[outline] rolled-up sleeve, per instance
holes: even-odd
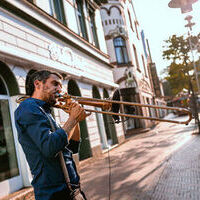
[[[52,157],[56,155],[59,151],[63,150],[66,145],[68,145],[68,137],[65,131],[61,128],[60,128],[53,132],[51,131],[51,127],[49,122],[46,116],[41,112],[39,108],[35,107],[36,108],[32,109],[28,108],[23,109],[21,113],[20,114],[18,113],[17,119],[16,121],[21,128],[22,128],[23,132],[23,134],[28,134],[32,140],[36,145],[44,156],[47,157]]]

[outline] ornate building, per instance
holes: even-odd
[[[104,31],[108,53],[110,57],[110,63],[115,66],[113,70],[114,74],[114,79],[115,83],[119,84],[121,96],[124,101],[129,101],[136,102],[144,104],[155,104],[155,95],[154,86],[155,82],[153,82],[154,78],[152,75],[156,76],[156,71],[152,72],[153,68],[149,68],[150,66],[148,62],[149,53],[147,47],[146,41],[144,36],[144,32],[140,30],[139,24],[134,7],[134,3],[130,0],[109,0],[108,3],[101,6],[101,15]],[[125,123],[125,127],[126,131],[137,128],[151,127],[155,122],[145,120],[133,119],[124,119]],[[154,109],[142,108],[136,108],[131,111],[135,114],[143,115],[148,116],[156,116],[156,112]],[[129,111],[127,108],[127,112]]]

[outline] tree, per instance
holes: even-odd
[[[166,79],[170,84],[172,91],[173,94],[175,95],[182,91],[185,88],[189,90],[188,94],[192,93],[191,94],[190,103],[191,101],[190,108],[191,110],[195,119],[195,121],[198,125],[198,129],[200,133],[200,124],[198,114],[198,109],[197,105],[196,98],[194,91],[197,90],[197,85],[194,76],[194,69],[192,61],[190,59],[190,46],[189,39],[192,39],[190,40],[191,42],[193,38],[185,38],[182,36],[178,36],[174,35],[164,42],[166,42],[165,50],[163,52],[163,58],[168,60],[172,62],[171,63],[167,68],[168,75]],[[190,75],[190,72],[192,72],[192,75]]]
[[[184,36],[179,36],[173,35],[167,40],[165,40],[166,45],[164,46],[165,50],[163,52],[163,58],[167,60],[171,61],[171,63],[167,68],[165,71],[167,72],[167,76],[165,78],[169,83],[171,87],[173,95],[175,95],[182,91],[184,87],[185,88],[188,89],[190,94],[191,86],[190,88],[190,81],[195,82],[194,75],[194,71],[192,62],[190,58],[190,49],[189,45],[188,38],[184,38]],[[193,84],[194,88],[195,91],[196,89],[196,84]],[[192,72],[192,75],[190,75],[190,72]]]

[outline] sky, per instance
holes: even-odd
[[[157,72],[159,77],[162,78],[165,76],[161,72],[170,64],[162,58],[162,53],[164,49],[163,47],[165,44],[164,40],[167,40],[171,36],[175,34],[179,36],[183,35],[187,35],[189,29],[184,26],[188,23],[184,18],[189,15],[193,16],[191,21],[195,23],[192,31],[194,35],[200,33],[200,0],[192,5],[193,11],[183,14],[181,13],[181,9],[177,8],[168,8],[168,4],[171,0],[133,0],[133,2],[138,20],[139,22],[140,28],[144,30],[145,38],[148,39],[150,47],[152,59],[156,64]]]

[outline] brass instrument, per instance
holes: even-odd
[[[160,106],[145,104],[143,104],[131,102],[118,101],[106,99],[98,99],[94,98],[82,97],[74,96],[66,94],[62,95],[58,94],[58,102],[60,102],[53,107],[59,108],[63,110],[68,113],[70,112],[68,104],[69,101],[74,100],[80,104],[90,106],[102,108],[102,111],[98,110],[90,109],[86,108],[85,111],[88,112],[93,112],[97,113],[106,114],[114,116],[118,116],[130,118],[141,119],[153,120],[172,123],[184,124],[188,125],[188,124],[192,119],[192,115],[190,111],[188,110],[189,109],[176,107]],[[154,117],[149,117],[131,114],[119,113],[113,112],[112,113],[111,108],[113,104],[118,104],[128,106],[132,106],[145,107],[157,109],[163,109],[177,111],[183,112],[187,114],[189,118],[185,121],[181,121],[165,119]],[[29,97],[25,96],[24,96],[19,98],[15,102],[20,103],[23,101],[27,98]]]

